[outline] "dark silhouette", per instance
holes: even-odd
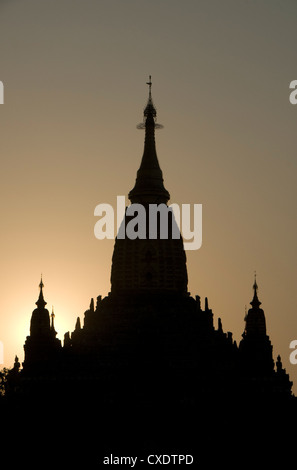
[[[170,229],[168,239],[140,239],[116,238],[111,271],[111,292],[104,298],[91,299],[90,306],[84,314],[83,322],[78,318],[73,332],[65,334],[63,347],[55,335],[54,320],[45,307],[42,280],[36,309],[32,313],[30,332],[24,345],[25,355],[22,371],[16,364],[6,400],[24,412],[25,406],[30,414],[34,409],[42,414],[48,411],[63,414],[63,427],[68,438],[70,433],[69,419],[76,427],[81,437],[94,424],[94,433],[88,432],[86,455],[76,454],[74,460],[94,456],[94,444],[97,457],[110,453],[138,455],[142,452],[161,453],[190,453],[194,455],[198,466],[203,462],[211,465],[223,461],[221,452],[226,452],[229,460],[235,457],[236,452],[242,452],[246,461],[257,455],[258,462],[268,462],[268,455],[254,444],[247,442],[249,432],[253,432],[253,442],[257,442],[260,425],[267,439],[272,422],[283,416],[284,409],[294,412],[296,404],[291,391],[292,385],[279,357],[275,367],[270,339],[266,332],[265,316],[258,298],[258,286],[255,279],[253,287],[254,295],[245,320],[245,330],[238,346],[231,332],[224,332],[221,319],[214,326],[213,313],[206,298],[203,306],[199,295],[193,298],[187,290],[187,276],[186,257],[181,236],[177,239],[172,237]],[[155,146],[155,130],[156,110],[152,101],[150,80],[149,99],[144,111],[145,142],[143,156],[134,187],[128,195],[132,203],[139,203],[146,207],[150,204],[167,204],[170,197],[164,186]],[[131,219],[127,216],[123,222],[124,226]],[[279,435],[278,444],[283,449]],[[170,220],[172,230],[173,216]]]

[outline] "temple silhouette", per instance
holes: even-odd
[[[210,433],[213,425],[222,430],[233,405],[233,417],[260,404],[273,403],[271,410],[278,405],[295,401],[292,391],[292,384],[279,356],[274,361],[272,345],[266,330],[265,315],[260,303],[256,276],[251,287],[251,302],[243,323],[243,335],[238,345],[230,332],[225,332],[220,317],[216,322],[207,298],[194,297],[189,294],[186,257],[181,234],[178,238],[171,236],[175,217],[171,214],[167,239],[161,238],[159,226],[156,238],[116,238],[112,257],[110,294],[92,299],[81,321],[78,317],[73,331],[65,334],[63,343],[57,338],[53,314],[46,309],[43,279],[41,279],[39,297],[31,317],[30,332],[25,341],[22,369],[17,359],[11,375],[10,395],[21,402],[38,403],[42,410],[45,403],[76,403],[74,409],[80,406],[98,412],[101,418],[112,410],[114,416],[125,413],[138,422],[139,433],[144,433],[138,417],[145,415],[147,424],[150,416],[167,416],[168,425],[161,439],[164,444],[164,435],[173,437],[172,422],[168,417],[174,415],[174,422],[179,419],[179,444],[185,441],[195,444],[195,439],[187,434],[189,416],[196,417],[196,423],[202,423],[202,410],[209,410],[209,421],[204,418],[203,427]],[[130,201],[148,208],[149,204],[167,204],[171,196],[165,187],[155,145],[156,111],[152,98],[150,79],[148,100],[144,110],[143,127],[145,131],[144,151],[134,186],[129,193]],[[127,225],[132,216],[125,214],[122,229]],[[121,420],[120,442],[124,442],[123,420]],[[115,434],[106,432],[115,446]],[[145,229],[149,231],[149,219]]]

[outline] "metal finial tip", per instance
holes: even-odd
[[[258,288],[256,277],[256,269],[254,272],[254,282],[253,287],[256,291]]]
[[[149,81],[145,83],[148,85],[149,85],[150,89],[152,85],[151,76],[150,74],[149,77]]]

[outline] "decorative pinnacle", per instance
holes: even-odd
[[[170,198],[169,192],[164,188],[162,172],[157,157],[155,142],[155,129],[158,128],[163,127],[155,122],[156,116],[156,110],[153,104],[151,93],[151,87],[152,85],[151,76],[149,76],[149,82],[146,82],[149,87],[149,96],[147,104],[144,110],[144,121],[136,127],[139,129],[145,129],[145,135],[144,150],[139,170],[137,172],[137,176],[134,188],[130,191],[128,196],[132,203],[136,202],[147,203],[164,202],[162,203],[167,203]]]
[[[151,78],[151,74],[149,77],[149,82],[146,82],[146,83],[149,87],[149,96],[148,101],[146,107],[144,111],[144,117],[148,117],[150,115],[154,118],[155,118],[157,113],[153,103],[151,92],[152,83]]]
[[[43,295],[43,291],[42,290],[44,286],[42,279],[42,274],[41,276],[41,280],[39,285],[40,291],[39,297],[36,303],[36,304],[38,307],[39,308],[44,308],[47,303],[44,299]]]
[[[55,316],[54,311],[54,307],[52,306],[51,321],[51,328],[54,329],[54,320]]]
[[[253,287],[254,291],[254,295],[253,299],[250,303],[253,307],[258,308],[261,304],[261,303],[258,298],[257,292],[258,290],[258,286],[256,280],[256,272],[255,270],[254,277],[254,282]]]
[[[258,290],[258,286],[256,280],[256,270],[254,273],[254,285],[253,286],[255,290]]]
[[[156,119],[157,113],[156,109],[153,103],[151,91],[152,85],[151,75],[149,75],[149,81],[145,83],[149,86],[149,95],[148,100],[146,106],[144,110],[144,121],[141,123],[137,125],[137,129],[146,129],[146,124],[147,122],[151,121],[153,124],[155,129],[162,129],[164,126],[158,123],[156,123]],[[149,121],[148,120],[149,117]]]
[[[149,75],[149,82],[146,82],[146,83],[149,87],[149,95],[151,95],[151,88],[152,86],[151,75]]]

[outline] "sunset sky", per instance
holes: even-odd
[[[4,345],[4,366],[11,367],[16,353],[23,362],[23,345],[29,332],[31,314],[38,296],[41,272],[43,277],[45,300],[50,311],[54,306],[56,331],[62,341],[65,332],[74,329],[77,316],[82,317],[92,298],[109,293],[113,240],[96,240],[94,209],[100,202],[115,205],[117,195],[126,195],[133,188],[143,149],[144,132],[135,128],[142,119],[148,92],[146,82],[152,74],[152,94],[163,129],[156,132],[157,151],[165,186],[171,194],[171,203],[203,204],[203,242],[200,251],[187,251],[190,293],[208,298],[216,326],[221,316],[224,331],[231,331],[238,343],[244,330],[245,305],[249,309],[255,270],[269,335],[273,345],[274,360],[279,353],[297,391],[297,366],[289,363],[289,343],[297,337],[297,225],[296,220],[297,198],[297,107],[289,102],[289,83],[297,78],[296,46],[297,42],[297,3],[292,0],[150,0],[0,0],[0,79],[4,85],[4,104],[0,106],[1,148],[1,255],[0,338]]]

